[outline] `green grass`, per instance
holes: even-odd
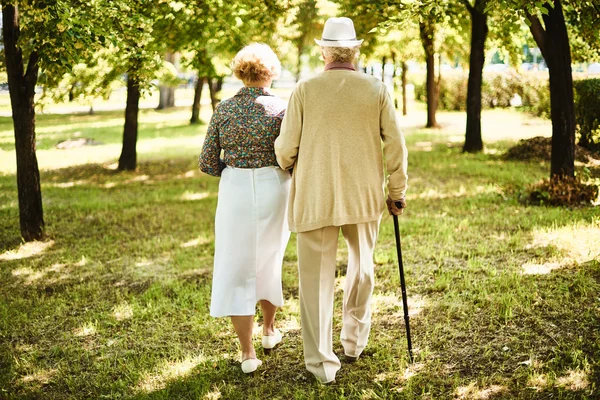
[[[167,112],[143,111],[139,148],[140,165],[136,172],[118,173],[110,167],[119,154],[120,113],[107,112],[96,116],[43,116],[38,119],[44,206],[48,238],[47,242],[21,245],[18,238],[17,194],[12,160],[6,158],[12,142],[5,135],[10,121],[0,119],[3,154],[0,179],[0,399],[245,399],[312,399],[585,399],[600,398],[600,249],[600,216],[597,208],[565,209],[527,206],[518,200],[526,186],[548,175],[548,164],[504,161],[499,156],[513,141],[500,133],[485,137],[487,153],[465,156],[455,142],[460,129],[427,130],[406,129],[410,155],[408,206],[401,225],[416,364],[408,364],[391,218],[383,218],[376,254],[376,283],[372,335],[364,356],[356,364],[342,366],[334,386],[321,386],[304,370],[300,329],[294,236],[287,250],[283,274],[286,305],[278,314],[277,324],[284,333],[284,343],[268,356],[257,350],[265,365],[253,376],[244,376],[239,367],[239,347],[228,319],[212,319],[208,314],[212,270],[213,226],[218,180],[197,172],[196,161],[205,127],[187,127],[187,110]],[[71,137],[77,130],[107,144],[90,148],[56,151],[54,141]],[[335,352],[343,352],[339,343],[341,289],[336,291]],[[338,254],[339,288],[343,279],[346,252],[342,245]],[[488,112],[483,118],[512,119],[513,112]],[[441,121],[459,119],[461,114],[440,114]],[[531,127],[522,125],[523,138]]]

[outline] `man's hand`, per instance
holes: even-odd
[[[388,197],[386,201],[388,209],[390,215],[394,215],[398,216],[403,214],[404,207],[405,209],[406,207],[406,201],[404,197],[398,200],[392,200],[388,195]],[[398,208],[395,203],[397,202],[401,203],[402,207]]]

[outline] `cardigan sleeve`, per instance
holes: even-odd
[[[380,124],[381,136],[384,143],[384,153],[386,161],[386,166],[388,174],[388,189],[390,198],[395,201],[399,200],[405,196],[407,187],[407,162],[408,154],[404,137],[400,129],[395,108],[386,87],[382,85],[381,96]]]
[[[303,120],[303,104],[299,94],[300,86],[296,86],[290,98],[287,110],[282,122],[280,134],[275,142],[275,152],[277,161],[281,168],[285,170],[293,168],[297,158],[302,130]]]
[[[220,159],[221,147],[219,137],[219,130],[218,126],[219,120],[218,108],[211,118],[204,142],[202,151],[200,155],[198,164],[201,171],[212,176],[221,176],[222,171],[226,166],[224,162]]]

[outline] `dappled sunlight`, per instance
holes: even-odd
[[[433,149],[433,142],[429,141],[425,141],[427,142],[419,142],[415,143],[415,147],[417,147],[418,151],[431,152]]]
[[[431,200],[434,199],[438,199],[457,198],[469,196],[473,196],[483,194],[487,194],[500,193],[500,189],[497,185],[491,184],[485,186],[479,185],[468,190],[464,185],[460,185],[459,189],[447,192],[441,190],[441,188],[436,189],[430,188],[423,192],[408,194],[406,198],[410,200],[421,199]]]
[[[424,369],[425,364],[421,363],[413,363],[408,366],[404,371],[388,371],[377,374],[374,379],[375,382],[382,382],[386,381],[395,383],[399,384],[403,383],[407,381],[411,378],[417,375],[420,371]]]
[[[188,241],[179,245],[183,248],[195,247],[210,244],[212,241],[214,239],[206,236],[200,236],[196,238]]]
[[[113,315],[117,321],[121,321],[129,319],[133,317],[133,308],[127,302],[123,302],[113,308]]]
[[[24,279],[24,284],[27,286],[40,282],[45,277],[44,284],[53,284],[69,278],[71,274],[69,268],[67,268],[67,264],[61,263],[55,263],[48,267],[41,270],[35,271],[30,268],[19,268],[12,271],[12,276]],[[72,266],[83,266],[82,261],[80,261]]]
[[[123,183],[127,184],[131,183],[140,182],[145,182],[149,180],[151,178],[147,175],[140,175],[124,181]]]
[[[89,129],[105,129],[111,127],[121,127],[123,124],[123,118],[107,118],[101,115],[102,119],[98,121],[84,122],[73,122],[72,119],[63,125],[36,126],[36,133],[45,139],[49,137],[51,133],[59,132],[63,133],[64,130],[73,131],[72,135],[77,137],[77,133]]]
[[[552,260],[545,264],[554,269],[558,268],[552,262],[558,263],[560,267],[574,263],[583,263],[600,257],[600,249],[598,246],[600,235],[600,220],[596,220],[587,226],[582,223],[577,223],[573,225],[556,228],[538,228],[533,231],[533,241],[525,247],[528,249],[553,246],[560,251],[560,260]]]
[[[538,391],[541,391],[545,389],[549,386],[548,378],[546,374],[536,374],[531,376],[528,380],[527,384],[528,388]]]
[[[8,202],[4,202],[4,204],[0,204],[0,210],[6,209],[17,208],[18,204],[16,201],[6,201]]]
[[[191,192],[186,192],[182,195],[181,195],[180,199],[186,201],[196,201],[204,199],[210,196],[210,193],[208,192],[195,193]]]
[[[215,386],[211,391],[205,394],[202,398],[202,400],[216,400],[221,399],[222,396],[220,390]]]
[[[50,383],[51,379],[56,375],[57,371],[56,369],[43,369],[36,371],[29,374],[25,375],[18,379],[19,383],[26,385],[33,386],[45,385]]]
[[[59,183],[55,183],[45,184],[42,186],[48,186],[60,188],[67,188],[84,185],[90,183],[87,181],[83,180],[79,180],[77,181],[65,182]]]
[[[522,265],[522,270],[523,268],[522,274],[527,275],[541,275],[550,273],[553,270],[561,268],[561,264],[554,262],[550,262],[542,264],[531,263],[527,263]]]
[[[493,396],[507,391],[507,387],[498,385],[493,385],[487,388],[478,388],[475,383],[472,383],[467,386],[462,386],[457,388],[455,394],[457,399],[473,399],[484,400],[489,399]]]
[[[37,256],[42,254],[48,249],[54,245],[54,241],[51,240],[46,242],[42,242],[36,241],[23,244],[16,250],[10,250],[0,255],[0,260],[6,261],[17,260]]]
[[[372,298],[372,309],[374,313],[387,313],[392,310],[399,310],[391,314],[390,316],[396,318],[403,318],[403,307],[401,293],[396,294],[398,295],[388,294],[374,294]],[[424,308],[428,306],[428,301],[425,297],[418,295],[408,296],[407,299],[409,312],[409,316],[415,316],[421,313]]]
[[[76,329],[73,332],[74,336],[81,337],[86,337],[95,335],[97,331],[97,329],[94,323],[90,322],[89,322]]]
[[[167,255],[161,257],[149,259],[142,258],[137,260],[136,262],[130,265],[136,267],[131,269],[131,273],[135,279],[142,278],[158,279],[166,276],[170,277],[175,276],[174,266],[170,264],[171,257]]]
[[[583,371],[579,370],[569,370],[566,375],[556,378],[556,385],[565,389],[574,391],[583,390],[587,388],[589,384],[588,374]]]
[[[276,321],[276,324],[281,331],[284,332],[299,331],[301,328],[300,321],[297,317],[291,316],[289,318],[283,321]]]
[[[175,177],[177,179],[186,179],[193,178],[199,175],[198,171],[194,170],[190,170],[183,174],[180,174]]]
[[[144,375],[137,386],[138,391],[145,393],[151,393],[165,388],[168,383],[184,378],[190,375],[194,368],[200,364],[209,360],[203,355],[197,355],[199,356],[183,359],[185,360],[170,362],[165,362],[153,373]]]

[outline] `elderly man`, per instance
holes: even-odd
[[[389,212],[400,216],[403,208],[397,208],[395,202],[405,204],[407,152],[403,136],[399,128],[393,103],[384,85],[378,79],[355,71],[353,66],[362,40],[357,40],[352,20],[345,18],[331,18],[326,22],[321,40],[316,40],[326,64],[324,72],[300,82],[292,93],[275,148],[278,163],[284,169],[294,168],[288,214],[290,230],[297,232],[302,333],[306,368],[322,383],[332,382],[341,364],[332,349],[332,322],[338,237],[340,228],[348,246],[348,263],[344,288],[341,341],[348,361],[356,360],[367,344],[371,317],[370,302],[374,286],[373,255],[381,217],[386,203],[384,192],[385,182],[381,141],[389,175],[387,204]]]

